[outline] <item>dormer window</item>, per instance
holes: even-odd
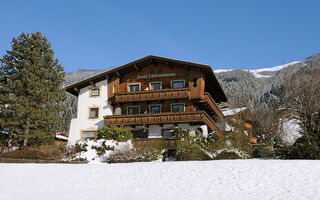
[[[141,87],[141,84],[139,83],[131,83],[133,84],[128,84],[127,87],[127,91],[130,92],[135,92],[140,91]]]
[[[90,95],[91,97],[95,97],[100,95],[100,89],[98,88],[91,88],[90,91]]]
[[[150,82],[149,84],[150,90],[158,90],[162,89],[162,82],[160,81],[156,81],[158,82]]]
[[[172,80],[171,83],[171,88],[177,89],[180,88],[184,88],[185,86],[185,80]]]

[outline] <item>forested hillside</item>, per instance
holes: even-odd
[[[301,68],[315,68],[320,62],[320,54],[316,54],[307,58],[301,62],[296,62],[277,67],[280,70],[269,70],[267,68],[257,74],[256,70],[238,70],[240,69],[226,71],[218,70],[215,73],[228,98],[228,102],[229,106],[234,107],[247,106],[253,110],[270,103],[271,99],[277,99],[282,91],[284,82],[287,80]]]

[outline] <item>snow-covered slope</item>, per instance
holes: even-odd
[[[222,160],[220,161],[178,162],[156,163],[107,164],[80,164],[76,165],[72,164],[0,164],[0,199],[6,199],[15,200],[19,199],[28,200],[59,200],[63,199],[74,200],[99,199],[118,200],[122,199],[131,200],[180,200],[235,199],[239,200],[260,199],[320,199],[320,161],[300,160]]]
[[[294,61],[289,63],[277,66],[268,68],[257,69],[253,70],[249,70],[243,69],[243,70],[251,72],[256,78],[267,78],[271,77],[273,73],[281,70],[287,67],[289,67],[299,63],[301,63],[301,61]],[[221,69],[217,69],[219,70],[214,70],[215,73],[227,72],[233,70],[231,69],[226,69],[228,70]]]
[[[265,68],[253,70],[247,70],[252,73],[253,73],[253,75],[257,78],[263,78],[272,77],[269,75],[264,75],[264,73],[269,72],[274,72],[279,71],[287,67],[291,66],[295,64],[300,63],[300,61],[293,61],[295,62],[291,62],[286,64],[273,67],[269,68]]]

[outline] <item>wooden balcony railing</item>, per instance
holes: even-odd
[[[223,115],[222,112],[212,97],[208,92],[205,92],[204,94],[204,98],[199,101],[195,101],[194,103],[202,110],[205,110],[210,116],[214,115],[217,116],[217,120],[221,120],[223,119]]]
[[[185,98],[189,98],[190,90],[187,88],[181,88],[177,89],[171,89],[151,90],[146,91],[130,92],[121,92],[115,93],[114,99],[112,103],[135,102],[133,101],[144,101],[161,100],[172,99]]]
[[[205,111],[193,111],[189,112],[172,112],[152,114],[148,114],[126,115],[118,115],[104,116],[105,126],[114,126],[137,125],[142,125],[161,124],[184,123],[202,123],[207,125],[210,130],[216,131],[217,136],[222,137],[222,133],[213,120]]]
[[[217,115],[220,120],[224,119],[223,118],[223,116],[222,112],[218,106],[215,101],[212,97],[208,92],[205,92],[205,102],[207,102]]]

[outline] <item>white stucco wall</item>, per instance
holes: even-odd
[[[81,89],[78,96],[78,103],[77,118],[71,120],[70,128],[69,133],[69,139],[68,144],[69,146],[74,144],[81,139],[81,131],[88,131],[97,130],[103,127],[104,123],[103,116],[108,115],[112,115],[112,106],[108,104],[108,89],[107,87],[108,83],[107,79],[96,83],[96,87],[100,88],[100,95],[95,97],[90,97],[90,91],[91,85]],[[95,107],[99,108],[98,118],[94,119],[89,119],[89,112],[91,107]]]

